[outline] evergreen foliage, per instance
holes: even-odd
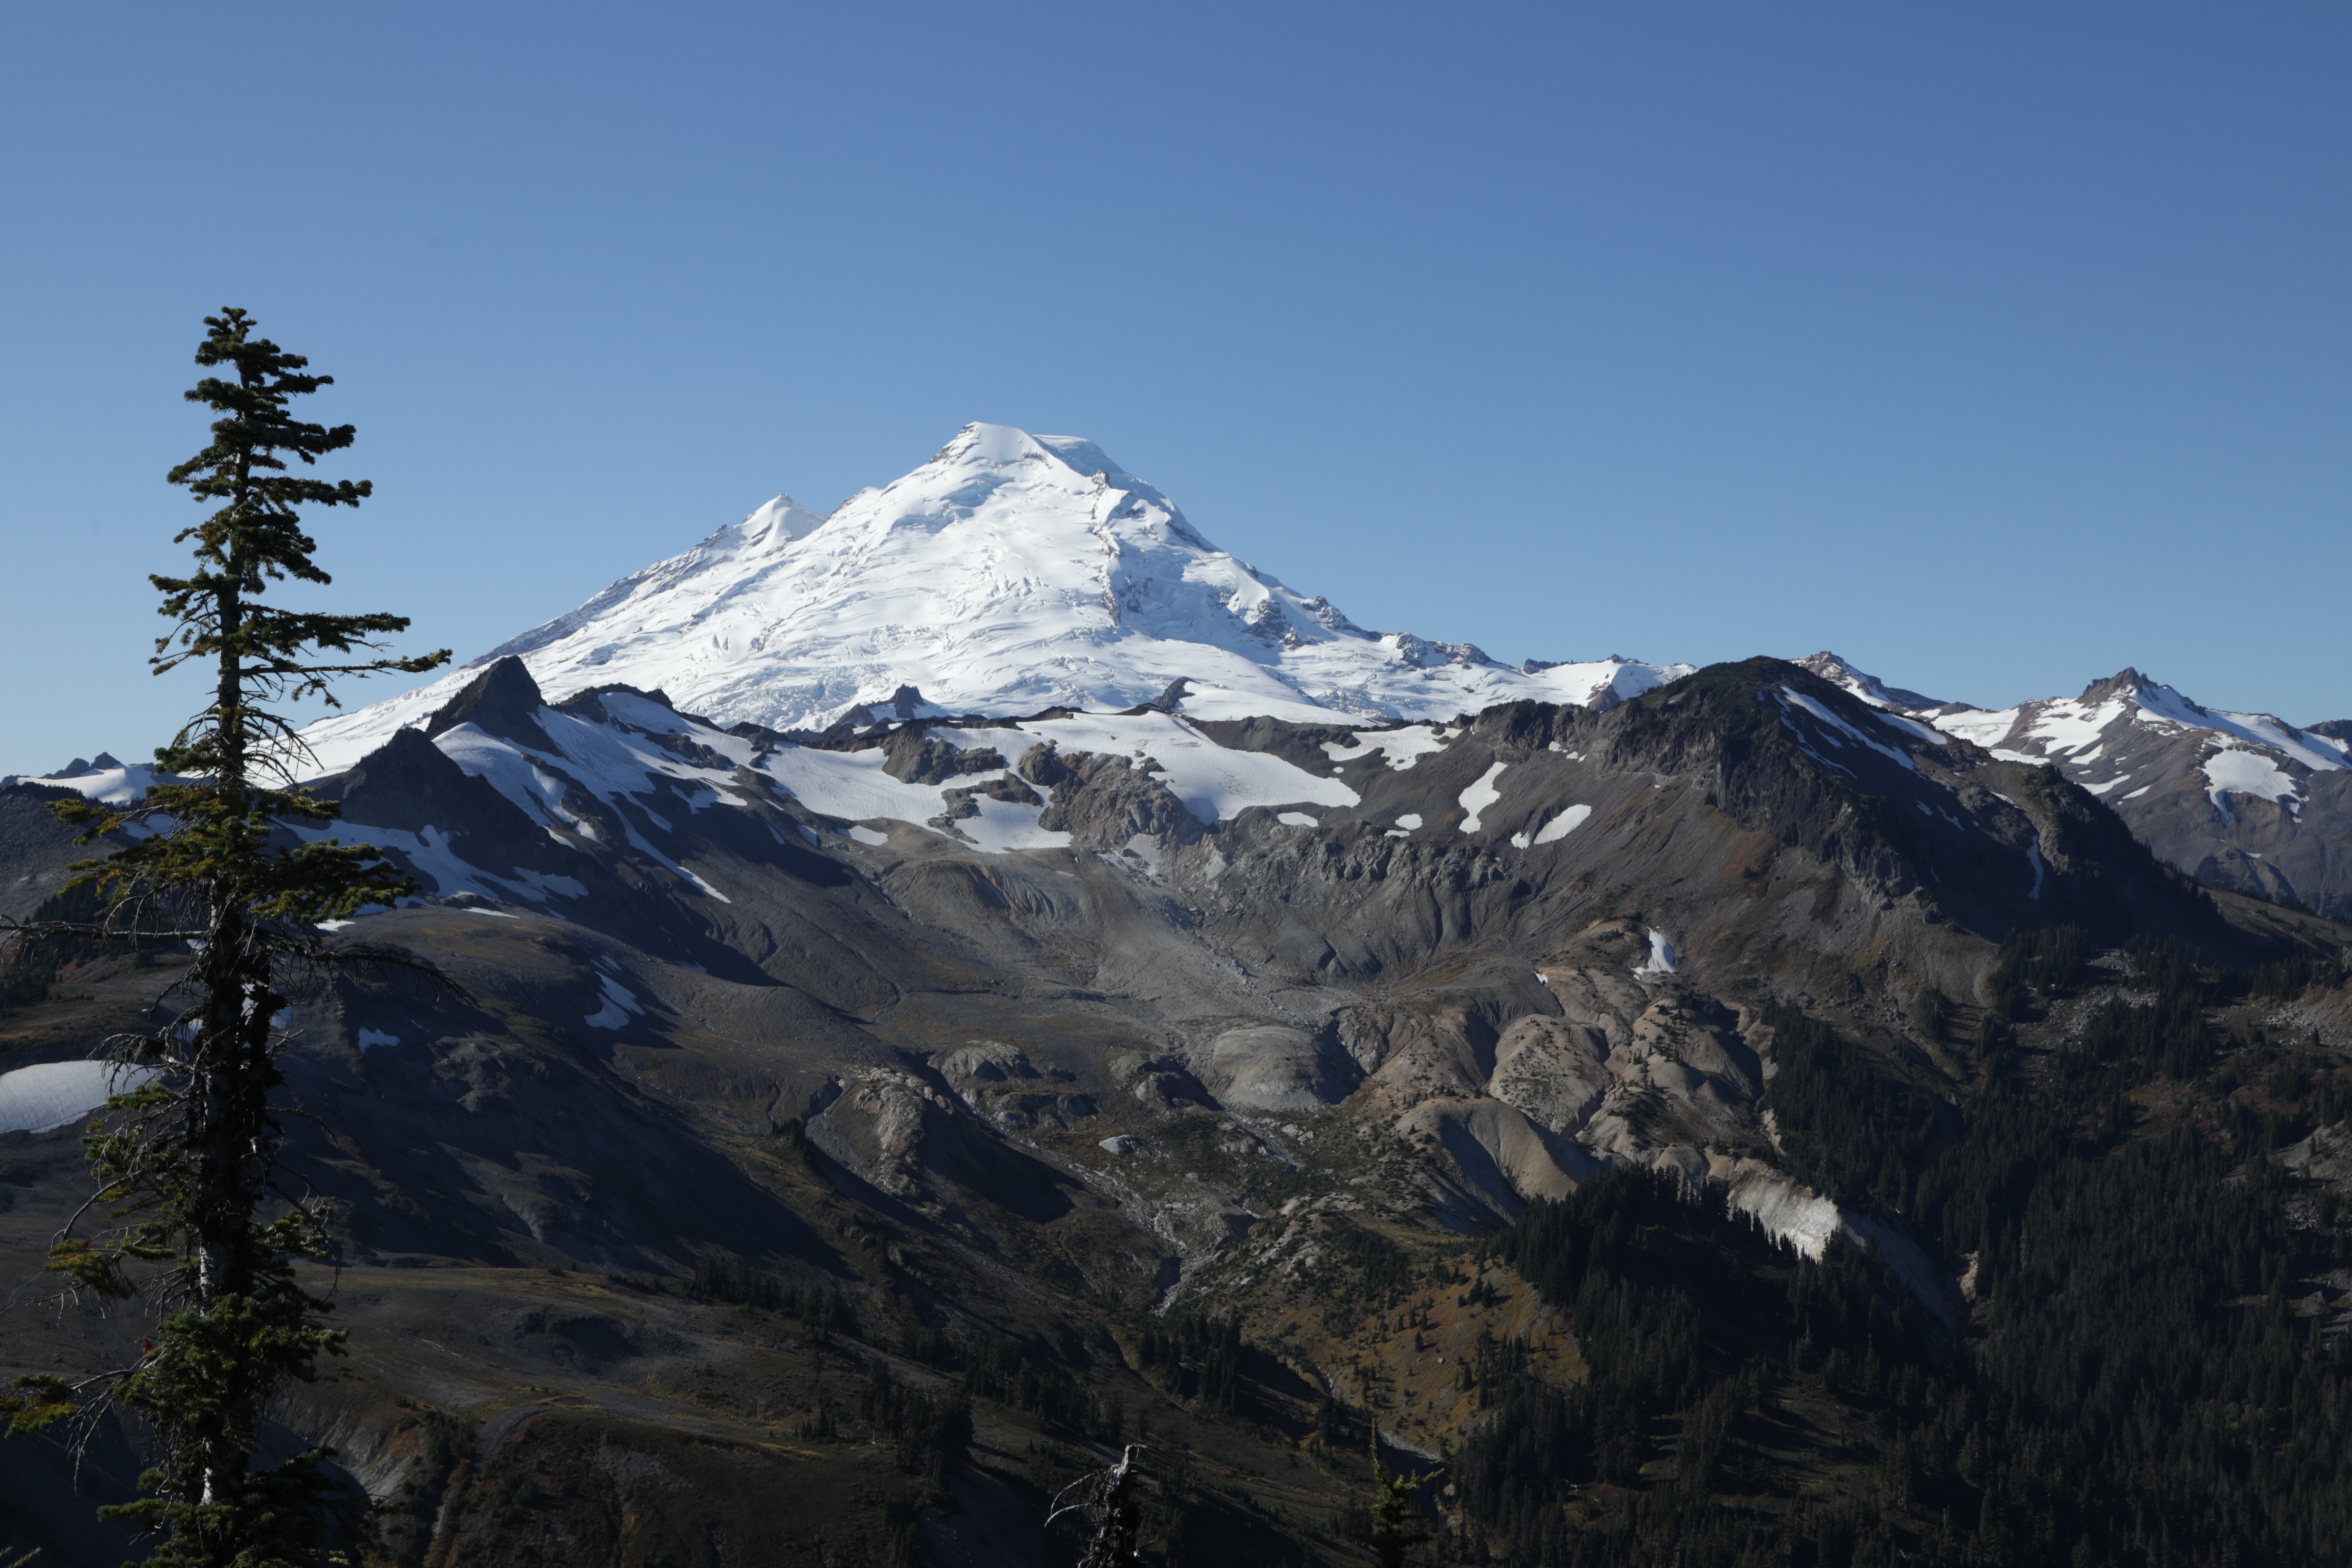
[[[128,806],[58,802],[57,816],[120,847],[77,868],[101,901],[92,919],[38,921],[22,929],[33,940],[188,942],[199,950],[182,984],[193,1004],[172,1026],[113,1042],[119,1058],[157,1071],[140,1089],[113,1097],[85,1141],[100,1185],[92,1207],[118,1222],[101,1235],[68,1235],[53,1247],[50,1268],[99,1299],[147,1298],[159,1318],[137,1361],[74,1384],[49,1375],[21,1378],[8,1409],[12,1433],[116,1405],[146,1419],[160,1437],[160,1457],[141,1485],[153,1495],[107,1511],[143,1521],[165,1537],[150,1562],[173,1568],[265,1568],[330,1561],[340,1501],[314,1449],[270,1468],[253,1465],[266,1403],[289,1380],[310,1380],[319,1353],[340,1353],[341,1334],[323,1324],[331,1304],[299,1282],[296,1263],[326,1254],[327,1217],[283,1184],[278,986],[289,968],[403,961],[360,946],[327,949],[316,926],[415,891],[416,886],[368,847],[287,833],[332,822],[337,807],[294,785],[304,752],[289,719],[265,706],[320,694],[339,676],[431,670],[449,655],[312,663],[313,656],[376,650],[375,637],[406,627],[403,616],[292,611],[262,602],[271,582],[329,583],[299,516],[304,505],[358,505],[370,492],[365,481],[327,481],[290,473],[288,454],[307,465],[352,445],[352,426],[327,427],[291,417],[289,401],[329,384],[233,309],[210,318],[195,361],[233,374],[205,377],[185,395],[218,414],[208,447],[168,475],[212,511],[176,538],[194,544],[191,575],[152,578],[173,628],[155,645],[155,673],[201,660],[213,675],[212,701],[155,755],[170,778]]]
[[[1434,1538],[1421,1527],[1422,1517],[1413,1499],[1414,1492],[1443,1471],[1417,1477],[1391,1474],[1387,1470],[1375,1433],[1372,1444],[1375,1485],[1367,1541],[1381,1568],[1404,1568],[1410,1550]]]
[[[1244,1351],[1239,1319],[1188,1313],[1170,1317],[1165,1327],[1147,1325],[1138,1338],[1139,1368],[1179,1399],[1230,1414],[1240,1407]]]
[[[1936,1133],[1941,1108],[1936,1097],[1897,1077],[1888,1067],[1825,1024],[1782,1002],[1765,1007],[1761,1020],[1772,1028],[1777,1071],[1760,1103],[1774,1113],[1790,1173],[1822,1193],[1866,1208],[1873,1201],[1898,1209],[1908,1208],[1913,1177]]]
[[[2308,1052],[2273,1053],[2270,1068],[2212,1064],[2239,1047],[2211,1014],[2217,1003],[2300,989],[2325,971],[2217,972],[2175,948],[2140,945],[2126,952],[2125,991],[2046,1056],[2007,1045],[1962,1108],[1958,1133],[1931,1149],[1911,1143],[1906,1223],[1955,1272],[1974,1262],[1975,1320],[1956,1345],[1928,1336],[1906,1293],[1871,1259],[1842,1244],[1817,1264],[1773,1245],[1711,1194],[1649,1173],[1607,1173],[1561,1202],[1536,1204],[1492,1244],[1554,1306],[1570,1311],[1591,1377],[1559,1390],[1483,1353],[1481,1400],[1495,1410],[1456,1458],[1465,1508],[1507,1560],[1548,1568],[1574,1564],[2031,1564],[2167,1568],[2219,1563],[2338,1562],[2352,1556],[2352,1335],[2326,1339],[2288,1304],[2315,1273],[2345,1261],[2342,1241],[2289,1223],[2289,1178],[2268,1155],[2293,1137],[2343,1115],[2342,1091]],[[1783,1135],[1836,1179],[1895,1204],[1873,1142],[1904,1134],[1906,1089],[1821,1024],[1777,1018],[1775,1096],[1793,1071],[1844,1078],[1859,1105],[1839,1108],[1810,1091],[1780,1100]],[[2011,939],[1997,967],[1994,1005],[2006,1030],[2097,973],[2090,950],[2061,930]],[[1864,1467],[1857,1486],[1799,1492],[1772,1450],[1791,1447],[1792,1406],[1847,1411],[1842,1458]],[[2167,1079],[2201,1111],[2147,1126],[2126,1096]],[[2252,1077],[2284,1111],[2256,1111],[2235,1089]]]
[[[93,889],[77,886],[46,899],[35,909],[29,929],[10,933],[0,943],[0,1009],[25,1006],[45,1001],[65,968],[100,954],[108,944],[79,933],[75,929],[100,918],[103,908]]]

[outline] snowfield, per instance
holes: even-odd
[[[25,1067],[0,1075],[0,1131],[42,1132],[70,1125],[104,1105],[110,1093],[127,1092],[158,1075],[152,1071],[103,1061],[71,1060]]]
[[[611,683],[662,691],[684,711],[782,730],[821,729],[863,704],[887,704],[906,685],[926,700],[909,717],[1034,715],[1056,705],[1107,713],[1152,701],[1184,680],[1176,710],[1196,718],[1443,720],[1516,699],[1606,706],[1676,678],[1692,668],[1613,658],[1512,669],[1471,647],[1361,629],[1322,597],[1303,595],[1203,539],[1167,498],[1083,439],[969,425],[929,462],[890,485],[861,491],[824,519],[782,496],[688,551],[615,583],[583,605],[416,690],[320,721],[305,732],[323,773],[348,767],[395,729],[428,717],[499,656],[520,656],[551,700]]]

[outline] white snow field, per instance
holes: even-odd
[[[2205,759],[2200,766],[2210,784],[2208,795],[2226,818],[2229,810],[2222,797],[2225,792],[2235,792],[2285,804],[2291,812],[2303,805],[2294,780],[2273,759],[2257,752],[2233,747],[2224,747]]]
[[[24,1067],[0,1075],[0,1131],[44,1132],[72,1124],[104,1104],[110,1093],[128,1091],[157,1075],[151,1070],[94,1060],[72,1060]]]
[[[919,715],[1016,716],[1058,706],[1108,712],[1157,700],[1179,678],[1190,682],[1177,710],[1197,718],[1444,720],[1511,700],[1611,704],[1691,669],[1612,658],[1520,670],[1495,663],[1474,647],[1360,629],[1321,596],[1304,596],[1204,540],[1168,499],[1084,440],[975,423],[902,479],[857,493],[823,520],[782,496],[684,552],[615,583],[583,605],[417,690],[322,721],[304,731],[322,773],[347,768],[399,726],[426,718],[499,656],[520,657],[551,700],[613,682],[664,691],[684,711],[783,730],[824,727],[861,703],[886,703],[906,684],[928,700]]]

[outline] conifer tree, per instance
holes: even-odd
[[[1444,1471],[1434,1470],[1419,1478],[1389,1473],[1380,1448],[1380,1435],[1375,1422],[1371,1443],[1375,1486],[1371,1512],[1372,1529],[1364,1541],[1371,1546],[1381,1568],[1404,1568],[1409,1549],[1434,1538],[1419,1528],[1419,1515],[1412,1500],[1414,1492]]]
[[[271,582],[329,583],[299,518],[303,506],[358,506],[372,491],[367,481],[322,480],[289,470],[352,446],[354,429],[299,421],[288,404],[332,383],[256,331],[241,309],[206,319],[196,363],[224,369],[184,395],[217,414],[209,446],[167,476],[213,510],[174,540],[194,542],[195,568],[187,577],[152,577],[172,626],[150,662],[158,675],[194,662],[212,674],[211,700],[156,757],[165,779],[127,806],[61,802],[58,816],[121,847],[76,869],[102,896],[97,920],[24,928],[37,933],[121,942],[186,941],[198,951],[180,985],[190,1005],[169,1027],[112,1041],[116,1059],[139,1071],[85,1138],[100,1186],[84,1211],[112,1222],[93,1235],[70,1226],[52,1247],[50,1268],[100,1300],[148,1299],[158,1321],[134,1362],[73,1382],[47,1375],[20,1379],[6,1408],[12,1433],[118,1405],[142,1415],[160,1437],[160,1459],[141,1481],[148,1497],[107,1511],[141,1520],[164,1536],[151,1562],[174,1568],[270,1568],[330,1562],[335,1507],[319,1449],[269,1468],[253,1463],[268,1399],[289,1380],[309,1380],[319,1353],[341,1354],[341,1334],[323,1322],[331,1305],[302,1284],[295,1265],[326,1253],[326,1216],[282,1168],[280,987],[293,970],[404,961],[359,944],[328,948],[317,925],[417,890],[371,847],[320,836],[339,810],[297,784],[307,752],[281,710],[343,676],[428,671],[450,657],[371,658],[405,617],[302,612],[263,602]]]

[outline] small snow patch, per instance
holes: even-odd
[[[1460,826],[1464,833],[1480,832],[1482,812],[1500,800],[1500,793],[1495,784],[1508,764],[1497,760],[1479,780],[1462,790],[1458,799],[1467,815]]]
[[[860,825],[855,825],[845,830],[846,836],[857,843],[870,847],[880,847],[888,844],[888,837],[886,833]]]
[[[1297,812],[1286,812],[1278,815],[1276,820],[1280,825],[1296,827],[1315,827],[1319,826],[1318,819],[1305,813]]]
[[[1534,837],[1535,844],[1549,844],[1563,838],[1591,817],[1592,809],[1590,805],[1578,804],[1570,805],[1554,816]]]
[[[616,1030],[633,1015],[643,1015],[644,1009],[628,989],[608,976],[600,976],[605,1005],[597,1012],[585,1017],[588,1026]]]
[[[2255,752],[2225,747],[2206,758],[2201,765],[2210,785],[2207,793],[2216,810],[2228,821],[2231,813],[2221,796],[2226,793],[2242,793],[2284,805],[2292,813],[2303,805],[2294,780],[2273,759]]]
[[[1654,927],[1647,931],[1651,949],[1649,960],[1634,968],[1633,973],[1638,976],[1658,976],[1675,973],[1677,954],[1664,934]]]
[[[368,1049],[384,1047],[396,1047],[401,1043],[397,1035],[363,1026],[357,1031],[356,1045],[362,1053]]]
[[[1417,724],[1391,731],[1353,736],[1353,745],[1327,742],[1322,748],[1335,763],[1350,762],[1365,756],[1376,750],[1381,752],[1390,769],[1400,771],[1412,767],[1422,756],[1443,751],[1447,742],[1440,727]]]

